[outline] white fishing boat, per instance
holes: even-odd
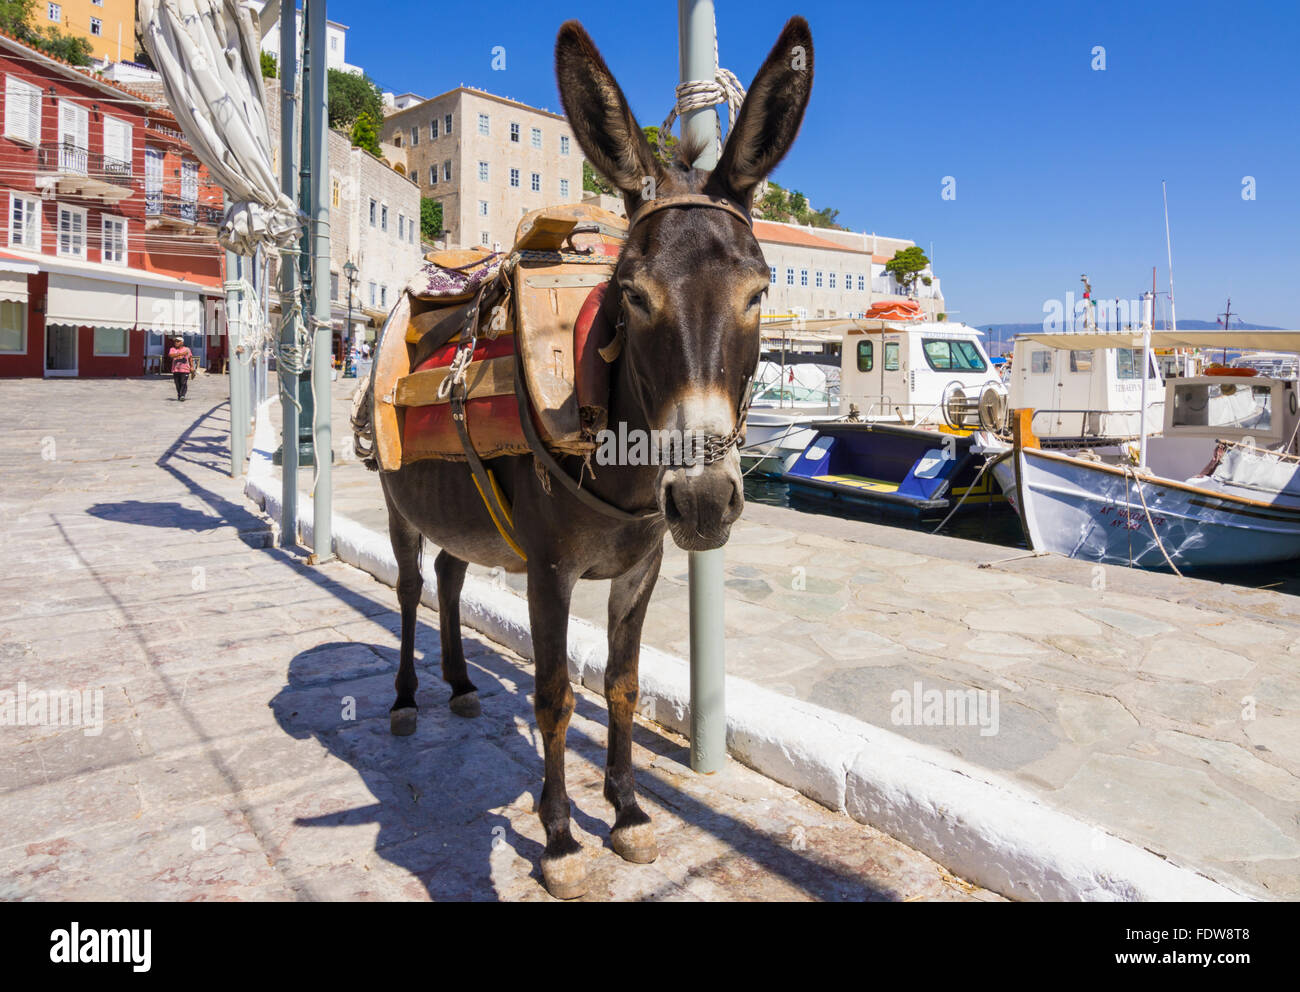
[[[1034,435],[1032,410],[1013,412],[1014,438],[1009,445],[987,436],[980,437],[993,474],[1019,513],[1030,548],[1103,563],[1175,569],[1249,565],[1300,558],[1300,462],[1297,458],[1297,379],[1263,375],[1253,368],[1211,367],[1206,375],[1169,380],[1165,385],[1162,430],[1158,437],[1141,430],[1136,440],[1055,451]],[[1055,348],[1103,350],[1134,347],[1135,339],[1149,356],[1151,347],[1257,349],[1288,353],[1300,352],[1300,331],[1153,331],[1148,328],[1136,339],[1131,332],[1049,333],[1029,335],[1030,340]]]
[[[740,450],[742,471],[778,475],[811,441],[813,433],[806,426],[816,421],[836,417],[839,412],[839,371],[837,367],[813,363],[789,364],[765,360],[760,362],[755,376],[753,398],[748,415],[745,444]]]

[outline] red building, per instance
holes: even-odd
[[[224,255],[215,238],[222,214],[221,192],[191,152],[170,112],[140,93],[53,58],[0,33],[0,103],[4,128],[0,138],[0,376],[137,376],[160,366],[166,338],[183,334],[194,353],[214,360],[224,344],[216,303],[221,300]]]

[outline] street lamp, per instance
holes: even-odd
[[[357,279],[357,267],[350,259],[343,265],[343,270],[348,282],[347,295],[348,306],[345,339],[345,365],[347,357],[348,340],[352,334],[352,328],[351,324],[352,316],[353,286]]]

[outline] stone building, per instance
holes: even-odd
[[[471,88],[461,87],[388,114],[382,124],[380,140],[405,149],[405,170],[419,185],[422,195],[441,202],[447,245],[454,247],[486,246],[509,249],[521,215],[541,206],[582,201],[582,154],[564,116]]]

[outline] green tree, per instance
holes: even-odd
[[[0,0],[0,29],[22,42],[45,53],[79,66],[91,65],[92,48],[89,41],[66,33],[55,27],[41,28],[34,24],[38,0]]]
[[[789,216],[789,201],[787,192],[778,184],[769,180],[766,192],[756,206],[756,212],[764,218],[771,221],[786,222]]]
[[[665,140],[661,140],[660,129],[656,126],[646,126],[642,129],[648,143],[657,158],[665,164],[671,164],[678,145],[678,139],[670,131]]]
[[[378,134],[374,121],[369,114],[362,112],[356,119],[352,126],[351,133],[351,142],[354,147],[359,147],[370,152],[377,157],[382,157],[379,145]]]
[[[807,222],[808,210],[808,202],[806,196],[801,192],[792,190],[789,194],[787,200],[789,213],[792,219],[797,223],[803,224]]]
[[[816,227],[832,229],[837,229],[838,225],[835,223],[839,210],[828,207],[822,209],[813,213],[810,218],[811,226]]]
[[[260,54],[261,68],[261,73],[264,78],[277,78],[278,74],[277,58],[271,53],[263,50]]]
[[[431,242],[442,234],[443,212],[442,203],[435,199],[427,197],[421,197],[421,235],[423,240]]]
[[[590,162],[584,159],[583,164],[583,187],[584,191],[608,195],[616,195],[612,185],[591,166]]]
[[[382,94],[376,84],[367,76],[331,68],[328,73],[328,118],[330,128],[349,129],[363,113],[369,116],[374,125],[383,120]]]
[[[885,270],[891,274],[904,290],[905,294],[910,295],[919,275],[929,264],[929,260],[920,247],[915,245],[898,251],[885,266]]]

